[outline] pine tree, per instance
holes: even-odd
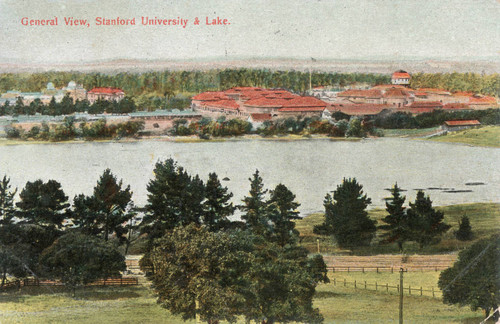
[[[229,222],[228,217],[232,215],[236,209],[230,201],[233,195],[232,193],[228,193],[227,187],[223,187],[218,178],[216,173],[210,173],[209,178],[206,184],[205,193],[206,200],[203,204],[203,223],[208,226],[210,231],[217,231],[226,227]]]
[[[405,211],[405,207],[403,207],[406,197],[400,194],[401,190],[396,183],[391,190],[392,196],[386,203],[386,210],[389,214],[381,220],[387,224],[379,226],[379,228],[388,231],[382,235],[385,243],[397,242],[400,253],[403,251],[403,243],[411,238],[410,235],[409,226],[407,216]]]
[[[10,180],[5,174],[3,178],[0,182],[0,225],[6,225],[11,224],[13,219],[15,215],[14,202],[14,197],[18,189],[11,190]]]
[[[423,191],[418,191],[416,199],[414,203],[410,203],[410,207],[407,212],[409,222],[412,234],[411,235],[413,240],[417,242],[421,248],[428,245],[438,243],[442,234],[449,230],[450,226],[443,222],[444,218],[444,214],[442,212],[435,210],[432,206],[432,202],[429,197],[425,195]]]
[[[148,202],[146,206],[146,214],[143,220],[144,225],[143,232],[147,233],[150,240],[163,236],[167,230],[171,230],[178,226],[184,226],[191,223],[200,224],[203,214],[203,202],[205,198],[205,186],[198,176],[192,177],[180,166],[172,158],[165,161],[157,163],[154,170],[155,178],[150,181],[147,186],[148,194]]]
[[[298,210],[296,209],[301,205],[295,201],[296,196],[283,184],[278,184],[275,189],[270,192],[270,200],[267,202],[269,210],[269,217],[273,225],[273,234],[278,244],[283,247],[287,244],[294,244],[299,234],[295,227],[295,222],[292,220],[300,219]]]
[[[456,238],[461,241],[467,241],[471,240],[473,236],[472,229],[469,218],[465,215],[463,215],[459,223],[459,228],[455,233]]]
[[[357,182],[355,178],[344,179],[332,196],[327,193],[324,204],[325,208],[325,222],[320,226],[315,228],[315,231],[324,234],[332,234],[340,246],[345,247],[351,247],[364,245],[368,245],[374,236],[376,230],[375,221],[370,219],[366,210],[367,206],[371,203],[371,199],[365,194],[363,194],[362,185]]]
[[[252,185],[248,196],[244,197],[243,202],[245,204],[239,207],[245,213],[240,217],[246,222],[246,226],[258,235],[268,235],[270,225],[266,213],[266,203],[264,199],[267,192],[268,191],[263,189],[263,183],[258,170],[253,174],[253,178],[248,178]]]
[[[127,231],[126,226],[126,222],[134,215],[128,211],[127,207],[131,202],[132,193],[129,186],[123,188],[122,180],[118,181],[116,177],[111,173],[110,169],[106,169],[101,176],[94,188],[93,195],[88,197],[83,195],[76,196],[74,200],[74,206],[73,221],[84,233],[94,235],[101,235],[107,242],[110,235],[114,233],[122,242]]]

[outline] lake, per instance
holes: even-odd
[[[500,172],[498,166],[500,159],[500,149],[397,138],[363,139],[357,142],[320,139],[293,141],[253,140],[240,140],[217,142],[182,143],[159,140],[146,140],[135,142],[94,142],[84,143],[0,146],[0,175],[7,174],[13,185],[21,190],[27,181],[55,179],[61,183],[65,192],[71,199],[78,193],[90,194],[98,178],[106,168],[110,168],[115,175],[131,186],[135,203],[141,206],[147,202],[146,184],[152,178],[155,162],[172,157],[192,174],[198,174],[206,181],[209,172],[215,171],[221,179],[228,177],[230,181],[221,181],[234,195],[234,202],[239,203],[249,190],[249,179],[257,168],[263,178],[265,187],[271,189],[281,182],[296,194],[302,215],[323,210],[323,200],[326,193],[334,190],[344,177],[356,177],[372,200],[372,208],[385,206],[384,198],[391,194],[385,188],[390,188],[395,182],[406,191],[407,201],[415,199],[416,189],[426,189],[435,205],[444,205],[473,202],[500,202]],[[472,182],[483,183],[485,185],[465,185]]]

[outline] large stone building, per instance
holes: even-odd
[[[210,92],[204,92],[197,95],[192,98],[192,108],[197,111],[206,115],[219,115],[221,114],[236,117],[241,116],[248,117],[252,114],[269,114],[274,117],[322,116],[321,115],[327,104],[323,101],[313,97],[306,97],[297,95],[285,90],[279,89],[275,90],[252,87],[236,87],[224,91]]]

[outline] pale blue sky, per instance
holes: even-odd
[[[123,58],[148,59],[192,59],[222,57],[282,57],[345,59],[365,59],[450,58],[471,59],[483,57],[498,60],[500,55],[500,2],[493,0],[312,0],[305,1],[291,0],[251,0],[239,1],[193,0],[187,1],[75,0],[21,1],[0,0],[0,60],[14,59],[24,63],[37,62],[76,62]],[[179,17],[189,19],[188,28],[144,26],[94,27],[95,17],[117,17],[135,18],[139,25],[141,16],[172,18]],[[33,19],[59,17],[59,27],[25,27],[20,24],[22,16]],[[193,26],[193,18],[198,17],[204,22],[205,16],[229,18],[230,26]],[[92,23],[89,28],[67,27],[62,24],[64,15],[87,19]]]

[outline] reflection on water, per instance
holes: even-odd
[[[266,187],[271,188],[281,182],[290,188],[297,196],[302,214],[321,210],[324,197],[327,192],[334,190],[344,177],[356,177],[372,200],[372,206],[385,206],[385,198],[391,194],[385,191],[397,182],[399,186],[408,190],[405,195],[413,201],[417,189],[422,188],[429,194],[436,205],[472,202],[500,201],[500,173],[497,166],[500,155],[500,149],[392,138],[351,142],[316,140],[288,142],[260,140],[195,143],[177,143],[155,140],[132,143],[95,143],[0,146],[0,175],[6,173],[11,179],[13,184],[21,189],[26,182],[40,178],[45,180],[54,179],[62,183],[63,189],[71,198],[80,193],[90,194],[98,178],[107,167],[133,189],[135,202],[139,205],[145,204],[147,197],[146,184],[153,176],[154,162],[171,157],[175,159],[191,173],[197,173],[205,180],[209,173],[215,171],[234,195],[234,201],[238,204],[249,189],[249,178],[256,169],[260,171]],[[470,183],[481,184],[470,187]]]

